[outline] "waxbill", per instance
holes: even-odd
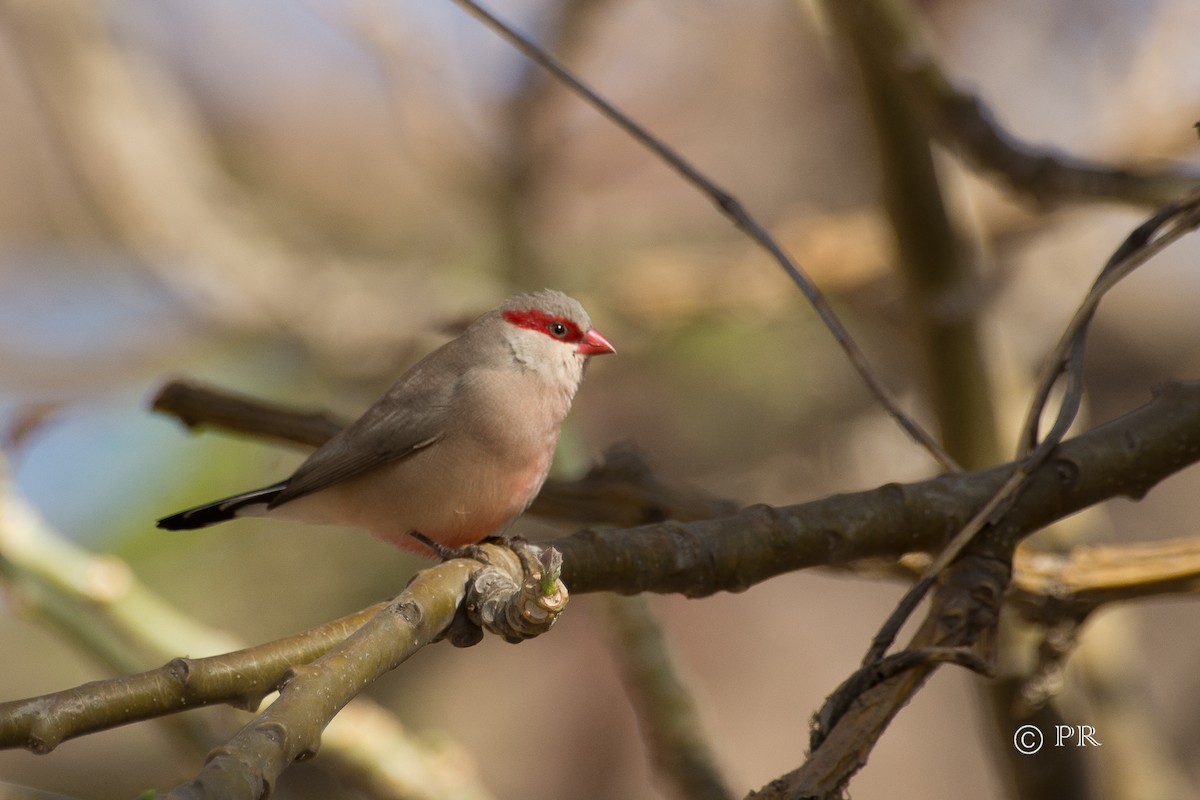
[[[427,553],[426,538],[441,556],[497,533],[527,508],[545,481],[560,433],[590,356],[616,352],[611,344],[591,326],[589,316],[577,301],[555,290],[516,295],[474,321],[461,335],[438,348],[409,369],[357,420],[311,454],[290,477],[278,483],[192,508],[158,520],[158,527],[170,530],[196,529],[241,516],[259,516],[358,527],[399,546]]]

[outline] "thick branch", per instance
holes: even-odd
[[[948,476],[907,486],[894,485],[779,509],[756,506],[729,517],[687,524],[667,523],[624,530],[589,531],[556,542],[567,555],[563,577],[575,591],[676,592],[697,596],[723,590],[736,591],[786,571],[937,547],[1003,480],[1009,469],[1002,467],[980,472]],[[1115,495],[1139,497],[1158,481],[1200,458],[1200,382],[1168,384],[1147,405],[1060,446],[1051,459],[1036,473],[1004,525],[1007,542],[1020,538],[1008,531],[1031,531],[1074,511]],[[273,728],[259,720],[219,760],[227,766],[248,753],[270,750],[262,762],[272,769],[315,745],[311,726],[300,739],[271,744]],[[400,651],[378,652],[356,666],[366,670],[347,691],[407,656],[406,643],[428,641],[420,621],[392,620],[375,641],[401,646]],[[262,668],[275,671],[272,679],[206,695],[207,702],[244,701],[267,690],[289,664],[303,662],[306,657],[290,655]],[[42,748],[72,735],[174,710],[156,707],[82,727],[61,726],[53,735],[39,734]],[[58,703],[68,698],[67,694],[0,706],[0,718],[16,720],[44,702]],[[870,691],[888,694],[919,684],[924,670],[915,670]],[[1152,592],[1192,588],[1191,576],[1176,572],[1177,580],[1141,581]],[[155,679],[137,676],[112,682],[94,701],[112,708],[123,691],[120,682]],[[203,675],[209,663],[230,673],[232,655],[190,662],[192,676]],[[28,745],[34,741],[31,724],[7,735],[7,746]],[[320,716],[335,711],[344,700],[323,699]],[[441,626],[452,610],[439,604],[432,627]],[[930,643],[941,647],[960,643],[939,636]],[[397,624],[416,638],[395,637]],[[1121,600],[1138,594],[1130,588],[1118,594]],[[198,695],[188,697],[188,706],[206,701]],[[1072,585],[1096,587],[1075,576]],[[204,779],[218,781],[216,766]],[[216,679],[188,687],[220,685]],[[1017,587],[1027,589],[1028,582],[1018,577]],[[448,590],[439,603],[457,594]],[[347,666],[344,652],[337,668]],[[287,703],[272,714],[284,714]]]
[[[187,652],[228,654],[208,661],[197,659],[172,665],[187,671],[184,709],[217,703],[249,704],[262,685],[276,684],[289,666],[327,650],[324,643],[309,656],[285,645],[256,648],[244,660],[233,650],[242,647],[233,636],[205,628],[174,609],[137,580],[124,562],[114,556],[86,553],[56,531],[5,482],[4,457],[0,454],[0,571],[6,592],[18,599],[23,611],[59,625],[84,655],[98,656],[119,676],[141,671],[146,663],[165,662]],[[323,734],[325,764],[355,785],[368,787],[377,797],[488,797],[469,768],[469,757],[449,740],[430,741],[408,735],[395,717],[361,695]],[[7,732],[2,746],[42,748],[85,732],[158,715],[172,698],[173,683],[120,677],[23,703],[6,705],[1,716],[17,727]],[[182,714],[173,716],[166,727],[200,754],[211,747],[211,724],[221,717],[220,728],[236,720],[232,707],[205,722]],[[293,637],[310,641],[339,622]],[[129,684],[140,685],[166,697],[142,697]],[[44,713],[47,719],[32,720],[34,713]]]
[[[629,529],[585,531],[551,543],[564,554],[563,581],[576,593],[607,590],[630,594],[646,591],[703,596],[719,591],[740,591],[776,575],[813,566],[843,564],[863,558],[896,557],[910,551],[936,550],[990,497],[1013,469],[1009,464],[981,471],[948,475],[908,485],[891,484],[866,492],[838,495],[808,503],[782,507],[752,506],[732,516],[683,524],[671,522]],[[1118,496],[1141,498],[1155,483],[1200,459],[1200,382],[1185,382],[1163,386],[1149,404],[1062,444],[1035,473],[1006,519],[1012,530],[1027,534],[1090,505]]]
[[[23,747],[39,754],[48,752],[67,739],[192,708],[223,703],[254,710],[265,696],[276,689],[289,666],[310,662],[340,642],[385,605],[379,604],[288,638],[229,653],[200,659],[177,658],[157,669],[117,679],[97,681],[52,694],[0,704],[0,748]]]
[[[315,755],[323,728],[346,703],[380,676],[399,665],[450,626],[462,595],[449,586],[462,587],[478,564],[463,560],[454,560],[418,574],[406,590],[339,645],[310,664],[293,666],[276,700],[229,741],[212,752],[196,779],[173,790],[167,796],[176,800],[207,798],[259,798],[267,796],[282,770],[299,758]]]
[[[512,549],[486,544],[487,565],[468,559],[453,559],[417,574],[402,593],[337,645],[311,663],[294,665],[283,679],[278,699],[226,743],[212,752],[196,779],[171,791],[169,798],[218,798],[225,800],[266,797],[281,772],[296,760],[316,755],[323,730],[342,707],[373,682],[449,630],[462,604],[468,615],[478,615],[486,628],[500,622],[500,630],[509,631],[508,623],[520,617],[522,631],[506,638],[525,638],[548,629],[567,600],[561,584],[532,598],[525,590],[527,579],[540,586],[537,573],[526,575],[522,559]],[[503,580],[482,580],[485,574],[503,576]],[[539,601],[550,605],[533,609]]]
[[[686,524],[674,521],[629,528],[584,531],[553,542],[565,557],[563,579],[574,593],[609,590],[629,594],[647,591],[703,596],[719,591],[739,591],[778,574],[816,566],[843,565],[857,560],[938,549],[990,496],[1012,471],[1011,464],[912,484],[889,484],[876,489],[782,507],[752,506],[733,513],[731,503],[712,499],[695,490],[672,488],[653,476],[636,457],[623,450],[620,468],[598,467],[580,481],[549,482],[534,506],[561,518],[615,521],[655,519],[695,520]],[[1160,480],[1200,459],[1200,382],[1181,382],[1165,385],[1147,405],[1063,444],[1037,472],[1009,517],[1026,533],[1113,496],[1140,497]],[[252,407],[236,412],[240,425],[212,411],[227,405],[188,402],[192,421],[259,436],[255,406],[267,414],[291,414],[243,397],[239,402]],[[317,442],[303,439],[310,413],[295,414],[296,428],[272,418],[268,430],[285,430],[284,439]],[[224,391],[172,383],[173,395],[180,386],[226,398]],[[173,405],[159,402],[154,407],[166,413],[179,413]]]

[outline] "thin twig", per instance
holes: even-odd
[[[877,154],[881,207],[894,234],[894,268],[906,286],[906,315],[925,363],[924,392],[943,446],[957,462],[970,469],[996,464],[1002,460],[994,408],[995,401],[978,321],[986,296],[977,271],[982,252],[963,233],[960,218],[950,212],[929,135],[918,112],[908,100],[898,70],[885,58],[880,28],[860,24],[855,0],[827,0],[819,5],[857,69],[863,105],[869,116]]]
[[[1200,225],[1200,190],[1186,198],[1163,208],[1135,229],[1109,259],[1071,320],[1050,357],[1024,424],[1020,443],[1025,453],[1037,449],[1039,422],[1048,398],[1059,377],[1066,373],[1068,388],[1052,431],[1042,443],[1060,440],[1073,421],[1081,401],[1082,388],[1080,375],[1087,328],[1101,300],[1117,283],[1168,246]]]
[[[1035,393],[1022,436],[1022,457],[1012,468],[1010,476],[938,555],[920,580],[906,593],[875,637],[864,659],[865,664],[878,661],[891,645],[902,625],[932,586],[935,579],[985,527],[1001,518],[1014,502],[1028,480],[1061,441],[1077,416],[1082,400],[1082,375],[1084,350],[1088,326],[1102,297],[1122,279],[1174,241],[1200,225],[1200,193],[1196,193],[1186,200],[1163,209],[1133,231],[1108,261],[1066,329],[1049,361],[1049,365]],[[1044,439],[1037,441],[1038,422],[1054,386],[1063,374],[1068,382],[1054,424]],[[1153,238],[1166,225],[1168,230]]]
[[[965,648],[952,646],[947,647],[925,646],[901,651],[857,670],[844,684],[849,689],[835,693],[836,702],[826,703],[815,716],[810,738],[810,750],[816,751],[822,744],[827,733],[845,713],[851,703],[865,692],[904,672],[944,664],[951,664],[963,667],[983,676],[991,677],[991,666],[977,654]]]
[[[707,196],[733,223],[770,254],[806,297],[871,392],[906,433],[929,453],[945,471],[956,471],[960,468],[930,433],[901,408],[897,400],[874,372],[866,357],[834,312],[824,295],[800,267],[734,196],[716,184],[675,151],[597,93],[533,41],[473,0],[454,0],[529,58],[548,71],[583,100],[666,163],[688,182]]]
[[[881,660],[904,619],[942,571],[947,570],[939,596],[950,600],[967,598],[967,605],[950,613],[934,600],[934,611],[913,642],[958,645],[977,643],[999,617],[982,599],[997,603],[1010,578],[1012,554],[1018,542],[1032,531],[1013,520],[1011,512],[1023,493],[1030,491],[1032,474],[1044,468],[1052,452],[1061,463],[1071,463],[1061,442],[1081,405],[1083,355],[1088,325],[1102,296],[1123,277],[1172,242],[1200,224],[1200,192],[1185,201],[1169,206],[1133,231],[1106,264],[1063,337],[1034,400],[1030,420],[1040,418],[1040,406],[1062,374],[1068,383],[1054,424],[1044,439],[1036,442],[1036,422],[1028,424],[1025,442],[1031,449],[1014,465],[1002,488],[991,496],[985,507],[993,508],[987,515],[980,511],[938,556],[923,577],[904,598],[875,638],[864,662],[867,668]],[[852,736],[839,738],[839,747],[853,749],[854,758],[838,752],[831,756],[814,751],[814,758],[785,778],[790,787],[800,789],[816,785],[840,787],[862,765],[873,744],[897,710],[917,690],[931,669],[923,666],[884,692],[858,693],[854,675],[830,696],[817,718],[833,723],[818,730],[819,737],[831,736],[845,715]],[[978,604],[971,604],[972,592],[945,592],[947,578],[962,583],[976,570],[993,572],[993,591],[983,592]],[[851,719],[852,700],[860,700],[854,707],[862,719]],[[957,559],[970,545],[974,558]],[[1005,569],[1002,575],[994,570],[1001,561]],[[844,773],[837,764],[853,765]],[[962,619],[975,620],[964,627]],[[865,725],[871,733],[859,729]]]
[[[930,132],[971,166],[1046,209],[1070,202],[1119,202],[1157,209],[1195,190],[1200,183],[1200,174],[1183,170],[1136,171],[1084,159],[1058,149],[1031,145],[1004,128],[982,98],[956,87],[947,75],[910,4],[891,0],[845,0],[859,27],[871,31],[873,42],[879,46],[878,56],[896,78],[906,102],[921,115]]]

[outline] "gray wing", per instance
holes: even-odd
[[[312,454],[286,482],[286,487],[269,502],[269,509],[352,478],[388,463],[406,458],[438,441],[444,434],[455,381],[429,381],[428,357],[405,375],[357,420]]]

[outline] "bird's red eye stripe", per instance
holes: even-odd
[[[563,317],[549,315],[538,310],[532,309],[521,311],[503,311],[503,318],[513,325],[542,332],[558,340],[570,343],[575,343],[583,340],[584,334],[576,323]]]

